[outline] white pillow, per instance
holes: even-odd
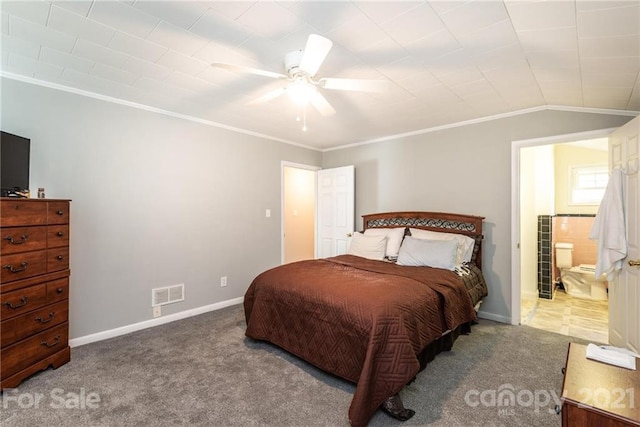
[[[405,232],[405,227],[399,228],[373,228],[365,230],[364,233],[365,236],[387,236],[386,251],[385,253],[387,257],[396,258],[398,254]]]
[[[473,238],[461,234],[451,233],[437,232],[426,230],[410,228],[411,236],[418,239],[439,240],[455,240],[458,244],[456,261],[458,266],[464,262],[470,262],[473,254],[473,250],[475,242]]]
[[[429,240],[407,237],[406,236],[400,249],[398,259],[396,263],[403,266],[426,266],[450,270],[454,270],[456,265],[457,242],[454,240]]]
[[[347,253],[365,258],[377,260],[383,260],[385,255],[387,236],[367,236],[356,231],[352,236],[351,242]]]

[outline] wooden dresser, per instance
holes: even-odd
[[[0,258],[1,275],[0,286],[0,389],[16,387],[27,377],[50,366],[57,368],[70,360],[70,349],[68,343],[69,256],[70,200],[0,198],[0,235],[1,239]]]
[[[640,370],[630,370],[592,360],[586,358],[586,346],[570,342],[567,358],[561,398],[562,406],[562,426],[607,427],[640,426]],[[636,359],[637,369],[640,369],[640,359]]]

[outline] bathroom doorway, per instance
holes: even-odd
[[[592,296],[588,282],[583,286],[567,289],[562,286],[562,278],[571,275],[588,277],[588,271],[583,275],[577,270],[595,264],[597,251],[595,242],[589,240],[588,235],[602,196],[596,186],[578,182],[587,180],[584,174],[593,173],[596,177],[598,171],[604,171],[606,178],[608,165],[607,136],[576,140],[547,142],[543,144],[521,147],[519,151],[520,167],[519,195],[520,201],[520,323],[533,327],[601,343],[608,343],[608,305],[605,286],[601,284],[605,298],[595,287]],[[561,270],[556,266],[555,247],[557,242],[571,245],[569,262],[572,266],[566,266]]]

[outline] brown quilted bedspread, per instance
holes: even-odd
[[[349,412],[349,422],[355,426],[365,426],[384,400],[398,392],[419,372],[420,366],[417,356],[427,345],[440,337],[444,332],[476,318],[471,299],[460,277],[450,271],[425,267],[403,267],[390,263],[369,260],[351,255],[343,255],[331,258],[296,262],[268,270],[256,277],[245,294],[244,303],[248,337],[268,341],[326,371],[357,384]]]

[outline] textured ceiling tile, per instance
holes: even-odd
[[[160,19],[146,14],[139,10],[118,1],[95,1],[90,10],[88,17],[104,24],[141,38],[146,38],[160,21]]]
[[[106,65],[98,63],[91,70],[90,74],[98,76],[105,79],[116,81],[116,82],[130,85],[134,83],[139,77],[139,75],[120,69],[116,68]]]
[[[517,33],[518,38],[524,51],[549,50],[568,50],[572,49],[577,51],[578,47],[578,41],[576,37],[575,28],[567,27],[565,28],[557,28],[537,30],[522,31]]]
[[[600,38],[581,38],[579,42],[579,50],[581,58],[596,57],[606,58],[611,57],[638,57],[640,50],[640,37],[636,35],[624,36]]]
[[[0,38],[0,47],[3,52],[9,52],[23,56],[32,58],[37,60],[41,46],[37,43],[36,43],[20,38],[7,35]]]
[[[295,31],[300,25],[299,19],[292,13],[277,3],[273,2],[258,2],[252,6],[238,18],[234,21],[237,23],[264,37],[270,38],[276,40],[281,38]],[[274,21],[278,25],[273,25]]]
[[[26,20],[42,26],[46,25],[49,14],[49,10],[51,6],[48,2],[26,1],[1,1],[0,7],[4,13],[19,17]]]
[[[157,61],[168,49],[164,46],[144,40],[122,32],[118,32],[110,42],[108,47],[116,51],[123,53],[153,62]]]
[[[18,18],[14,16],[10,15],[9,26],[10,30],[9,34],[16,37],[66,52],[71,52],[76,40],[76,38],[67,34]]]
[[[147,40],[190,56],[192,55],[205,46],[209,41],[184,29],[162,21],[151,33],[147,38]]]
[[[157,64],[171,69],[180,71],[187,74],[196,75],[209,66],[209,64],[196,58],[189,57],[173,51],[169,50],[157,61]]]
[[[382,27],[393,39],[401,45],[405,45],[410,44],[429,35],[445,29],[445,26],[439,17],[428,4],[423,4],[383,24]]]
[[[59,66],[65,68],[71,68],[81,72],[88,73],[94,65],[94,61],[86,59],[70,54],[45,47],[42,47],[39,58],[43,62]]]
[[[101,46],[91,42],[79,39],[73,50],[73,54],[92,61],[109,65],[118,68],[122,67],[128,58],[127,55],[109,48]]]
[[[251,32],[246,27],[238,25],[223,16],[218,14],[209,8],[205,13],[188,31],[205,38],[227,46],[232,47],[239,45],[251,36]]]
[[[635,35],[640,37],[640,3],[636,3],[628,7],[601,9],[586,11],[578,13],[577,22],[578,37],[599,37],[622,36]]]
[[[508,20],[509,17],[503,3],[495,1],[489,2],[470,2],[462,4],[458,7],[439,14],[440,18],[451,32],[457,35],[463,35],[471,32],[475,32],[479,29],[493,25],[503,21]]]
[[[179,27],[187,29],[193,25],[209,8],[206,2],[194,1],[183,1],[179,2],[163,1],[139,1],[135,2],[133,6],[149,15],[154,16]]]
[[[48,26],[52,28],[79,38],[82,38],[101,45],[106,46],[113,37],[116,32],[114,28],[109,27],[54,5],[51,10]]]
[[[576,27],[576,19],[575,2],[571,1],[540,2],[524,2],[517,0],[507,0],[505,4],[510,17],[517,32],[523,31],[564,27]]]
[[[59,1],[56,0],[51,3],[57,7],[60,7],[82,16],[86,17],[93,3],[93,0],[81,0]]]
[[[159,80],[165,79],[172,71],[170,68],[134,57],[130,57],[124,65],[123,64],[122,70],[130,72],[139,75],[148,77]]]

